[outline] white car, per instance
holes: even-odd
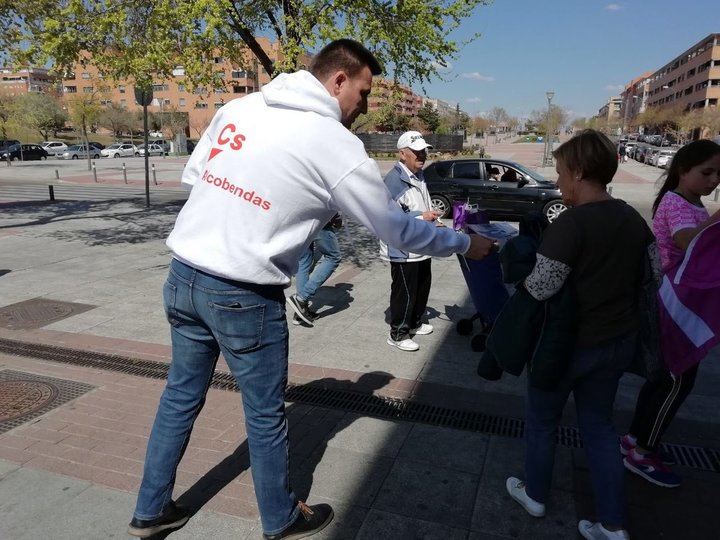
[[[653,159],[653,164],[661,168],[667,168],[675,155],[677,150],[661,150]]]
[[[62,155],[66,151],[68,147],[66,143],[59,141],[46,141],[41,143],[41,147],[49,154],[47,155],[55,156]]]
[[[149,156],[161,156],[165,155],[165,151],[163,147],[157,144],[149,143]],[[139,156],[145,156],[145,148],[143,144],[138,147]]]
[[[138,149],[134,145],[127,143],[116,143],[108,146],[101,151],[101,155],[104,157],[118,158],[123,157],[130,157],[139,155]]]

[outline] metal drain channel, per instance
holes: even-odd
[[[512,438],[523,438],[525,423],[522,419],[490,415],[478,412],[441,407],[407,400],[343,390],[330,389],[309,385],[289,385],[286,392],[287,401],[363,414],[380,418],[420,423]],[[148,378],[163,379],[167,377],[169,364],[147,360],[141,360],[119,355],[85,351],[56,346],[28,343],[0,338],[0,353],[124,373]],[[701,447],[663,443],[662,448],[681,465],[713,472],[720,472],[720,450]],[[582,448],[582,442],[578,428],[562,425],[558,430],[558,443],[565,447]],[[215,371],[210,386],[215,389],[239,392],[232,374]]]

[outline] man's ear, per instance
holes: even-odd
[[[347,82],[348,78],[346,73],[343,71],[337,71],[331,78],[331,92],[333,96],[339,95],[343,85]]]

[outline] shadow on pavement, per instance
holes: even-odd
[[[324,454],[332,437],[339,432],[337,426],[346,413],[328,415],[328,409],[314,407],[292,402],[286,409],[289,427],[291,484],[299,500],[306,500],[313,484],[314,473]],[[248,443],[244,441],[234,452],[215,466],[179,497],[176,502],[190,509],[191,516],[195,514],[230,483],[248,470],[250,466]],[[372,372],[363,375],[356,381],[325,378],[316,380],[302,386],[322,387],[328,389],[340,389],[367,394],[385,387],[394,377],[386,372]],[[155,539],[165,538],[172,532],[165,532],[151,537]],[[349,425],[343,424],[343,429]]]

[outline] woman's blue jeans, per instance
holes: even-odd
[[[525,467],[527,494],[536,501],[545,503],[549,495],[554,464],[557,433],[563,410],[570,393],[574,396],[579,427],[589,467],[594,494],[597,517],[603,524],[617,526],[623,525],[625,520],[625,473],[618,444],[618,436],[612,423],[613,407],[619,381],[624,371],[631,361],[636,349],[636,334],[632,333],[591,348],[580,348],[576,350],[567,374],[556,391],[550,392],[528,386],[526,438],[527,445]]]
[[[298,515],[297,501],[289,486],[288,433],[284,402],[288,363],[288,334],[285,310],[285,299],[282,287],[241,283],[213,276],[173,259],[163,293],[166,315],[171,325],[172,357],[167,383],[161,398],[147,449],[143,476],[134,517],[145,520],[158,517],[171,499],[178,465],[188,444],[194,423],[203,406],[218,357],[222,353],[237,382],[243,402],[253,481],[263,528],[265,534],[277,534],[291,524]]]
[[[305,301],[310,300],[319,288],[332,274],[339,265],[342,258],[336,233],[332,230],[322,229],[313,242],[300,258],[296,280],[297,297]],[[313,269],[315,255],[314,250],[318,250],[322,256]]]

